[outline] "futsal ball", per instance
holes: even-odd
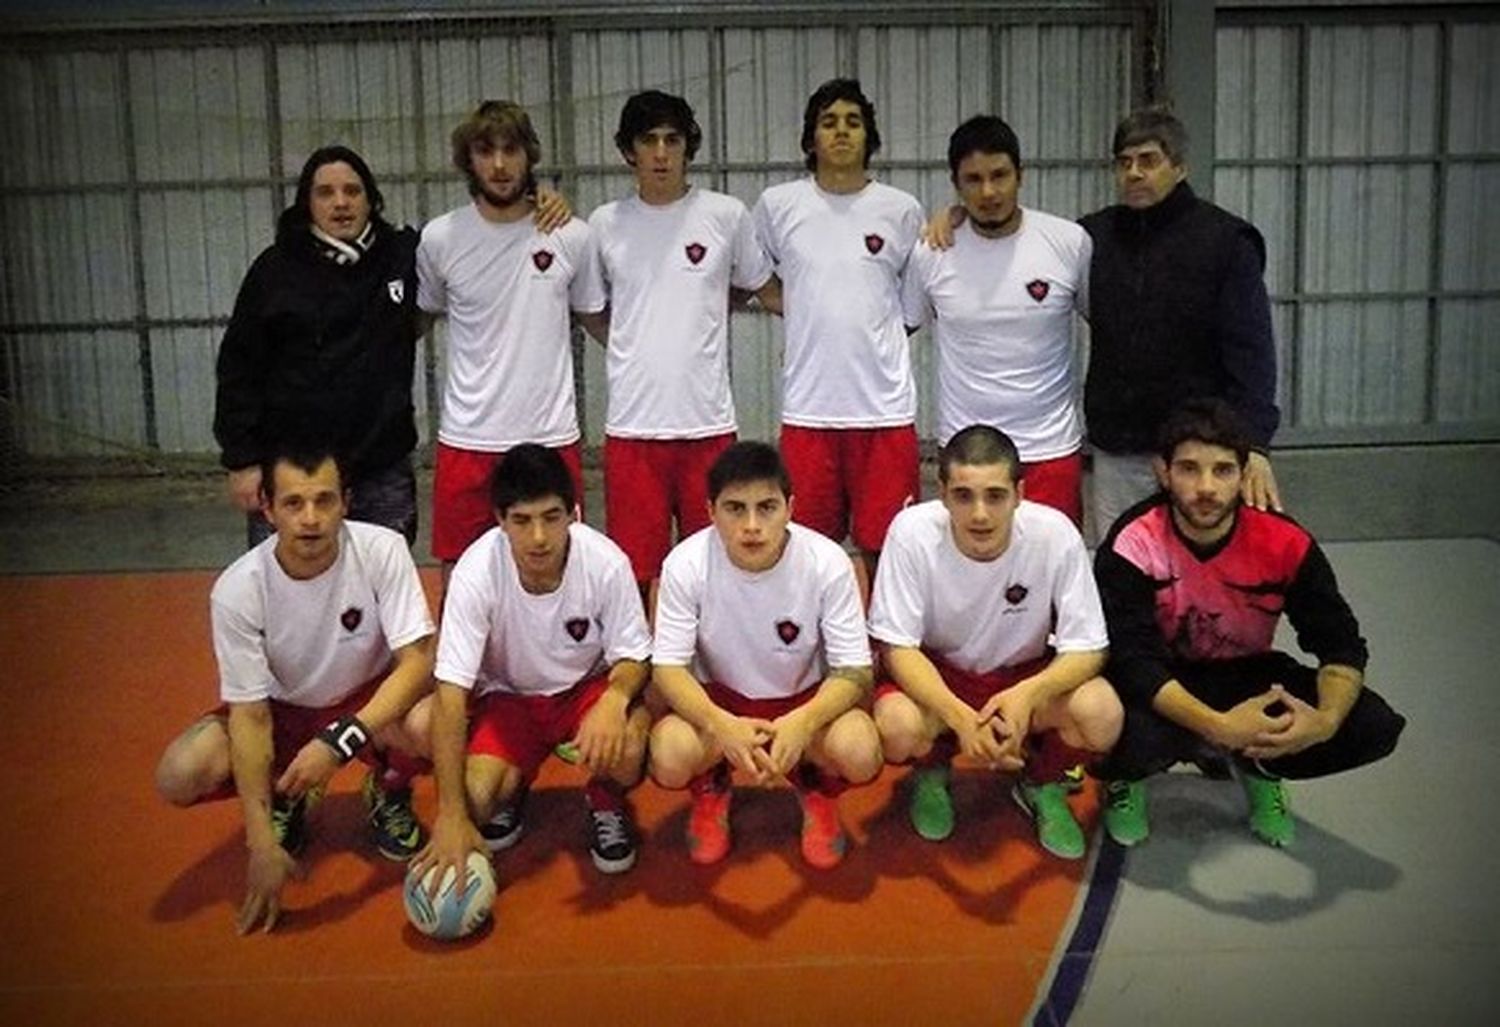
[[[489,858],[472,850],[467,859],[468,888],[460,897],[455,886],[456,875],[452,867],[446,870],[437,895],[430,895],[428,886],[437,868],[433,867],[419,877],[414,870],[405,875],[404,904],[409,921],[422,933],[441,940],[454,940],[471,934],[489,917],[497,891],[497,884]]]

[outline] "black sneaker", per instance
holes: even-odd
[[[290,856],[299,857],[306,848],[308,837],[306,814],[309,804],[306,796],[300,796],[296,799],[288,799],[278,795],[273,798],[271,813],[273,833],[276,841]]]
[[[366,777],[362,791],[367,807],[367,816],[373,842],[382,856],[396,862],[407,862],[426,845],[426,834],[411,808],[411,789],[385,790],[378,785],[374,770]]]
[[[514,801],[501,807],[490,820],[480,827],[480,832],[489,851],[496,852],[509,848],[518,842],[524,832],[525,824],[522,803]]]
[[[589,809],[591,836],[590,853],[593,863],[600,872],[608,874],[622,873],[633,867],[637,856],[633,828],[628,813],[622,808]]]

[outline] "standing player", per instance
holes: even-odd
[[[941,840],[951,833],[955,819],[948,789],[949,762],[957,751],[991,769],[1024,772],[1011,794],[1034,821],[1040,844],[1058,857],[1079,858],[1086,840],[1067,803],[1061,774],[1078,761],[1106,752],[1119,735],[1123,716],[1119,698],[1101,677],[1107,645],[1104,616],[1079,530],[1053,509],[1021,499],[1022,464],[1012,440],[994,428],[978,425],[959,430],[941,451],[939,470],[942,498],[903,510],[893,523],[875,585],[871,614],[871,636],[885,645],[884,662],[895,684],[878,687],[875,714],[888,760],[917,760],[909,810],[914,829],[926,839]]]
[[[1060,510],[1082,526],[1082,427],[1077,404],[1073,359],[1073,314],[1086,312],[1091,241],[1078,224],[1019,205],[1022,165],[1018,139],[1009,125],[998,117],[980,115],[961,124],[950,137],[947,162],[967,216],[954,233],[952,248],[941,250],[918,244],[902,284],[905,319],[911,331],[932,321],[937,357],[937,437],[943,445],[964,425],[987,424],[999,427],[1013,440],[1024,463],[1026,498]]]
[[[214,429],[233,502],[247,513],[249,545],[263,542],[274,530],[263,511],[261,467],[268,454],[291,439],[320,438],[343,455],[352,517],[385,525],[414,541],[417,523],[415,478],[410,456],[417,439],[412,402],[415,342],[420,332],[416,302],[415,231],[385,222],[382,195],[365,160],[344,146],[327,146],[311,154],[301,170],[294,202],[279,216],[275,242],[258,256],[245,277],[218,354]]]
[[[798,496],[796,520],[838,541],[849,534],[862,553],[863,572],[871,575],[891,519],[920,493],[916,420],[916,395],[900,301],[900,279],[922,226],[921,206],[911,195],[868,178],[868,163],[881,144],[874,109],[855,79],[835,79],[824,84],[807,100],[801,143],[812,176],[765,190],[753,211],[757,232],[784,283],[785,351],[782,451]]]
[[[841,861],[847,845],[835,799],[848,784],[871,781],[882,766],[879,742],[871,717],[858,705],[872,684],[870,653],[851,561],[836,543],[790,522],[791,491],[787,473],[775,449],[763,443],[740,441],[724,452],[709,471],[708,490],[713,525],[676,546],[664,563],[653,653],[653,683],[674,710],[657,722],[651,737],[651,774],[658,784],[670,789],[690,788],[693,798],[687,833],[690,858],[701,865],[718,862],[729,852],[730,765],[760,785],[788,778],[796,788],[803,814],[800,851],[811,866],[829,869]]]
[[[536,215],[534,170],[540,159],[540,144],[526,111],[511,101],[484,101],[453,130],[451,159],[467,180],[473,202],[434,219],[425,227],[417,254],[420,307],[431,313],[446,312],[448,320],[448,369],[435,457],[433,549],[447,574],[464,549],[494,523],[488,497],[489,474],[502,454],[525,441],[559,449],[573,476],[576,496],[583,495],[569,313],[578,304],[588,252],[588,227],[575,219],[550,232],[550,222]]]
[[[651,90],[631,96],[621,111],[615,143],[635,174],[635,194],[599,207],[589,219],[598,259],[592,262],[587,309],[608,312],[607,347],[608,405],[604,454],[606,518],[609,534],[626,552],[645,596],[673,540],[673,517],[680,539],[708,524],[704,484],[708,467],[735,439],[736,422],[728,371],[730,287],[750,291],[763,290],[773,273],[756,241],[747,208],[737,198],[689,185],[685,174],[702,141],[692,108],[683,98]]]
[[[495,467],[490,494],[495,526],[469,547],[455,567],[449,583],[438,654],[432,740],[439,807],[431,845],[415,864],[420,871],[437,865],[439,882],[449,865],[461,871],[470,850],[503,849],[517,841],[523,828],[521,802],[542,761],[559,745],[571,741],[590,776],[585,792],[590,815],[592,861],[602,873],[621,873],[634,865],[637,851],[623,791],[639,781],[649,716],[631,703],[646,683],[650,638],[627,558],[607,537],[573,518],[576,498],[570,470],[556,450],[525,443],[509,451]]]
[[[1363,684],[1368,648],[1325,555],[1308,532],[1282,514],[1257,509],[1244,499],[1243,486],[1251,456],[1251,435],[1224,400],[1198,400],[1180,406],[1164,423],[1155,467],[1163,491],[1131,508],[1114,524],[1096,556],[1096,570],[1114,644],[1109,670],[1126,702],[1126,725],[1118,746],[1098,772],[1107,780],[1104,825],[1115,842],[1130,846],[1148,837],[1143,778],[1195,757],[1204,745],[1230,753],[1248,799],[1250,828],[1270,846],[1288,846],[1296,833],[1282,780],[1325,776],[1363,766],[1392,752],[1406,721]],[[1319,661],[1316,670],[1271,647],[1283,612],[1296,630],[1298,645]]]
[[[410,778],[427,752],[428,689],[431,685],[433,624],[411,554],[401,536],[383,527],[345,520],[349,502],[339,466],[326,451],[274,455],[263,465],[264,503],[276,534],[241,557],[218,578],[211,596],[213,634],[223,705],[194,724],[168,746],[156,771],[157,791],[180,807],[238,794],[243,807],[248,851],[247,886],[237,925],[243,934],[263,920],[268,932],[278,920],[282,888],[306,842],[304,815],[339,767],[356,757],[372,767],[363,788],[374,842],[387,859],[407,860],[423,846],[423,834],[411,811]]]

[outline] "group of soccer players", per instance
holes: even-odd
[[[211,598],[223,703],[171,743],[158,768],[158,790],[177,805],[239,794],[250,855],[239,929],[270,928],[305,835],[304,812],[344,762],[363,760],[370,827],[382,854],[440,870],[515,844],[525,830],[527,786],[553,754],[583,768],[591,859],[602,873],[625,872],[637,858],[627,793],[647,772],[660,787],[689,791],[688,858],[712,865],[731,851],[731,782],[791,785],[802,807],[801,854],[811,867],[834,868],[848,849],[836,798],[893,763],[913,765],[907,797],[912,828],[934,841],[955,830],[948,769],[955,757],[1015,778],[1011,791],[1049,853],[1078,859],[1087,843],[1067,801],[1076,768],[1108,758],[1106,827],[1124,845],[1147,835],[1141,779],[1210,744],[1237,757],[1257,834],[1276,845],[1292,840],[1281,779],[1346,769],[1390,752],[1402,720],[1362,685],[1365,645],[1318,548],[1290,519],[1240,504],[1255,444],[1224,402],[1190,403],[1166,424],[1154,468],[1162,492],[1130,509],[1101,545],[1097,583],[1081,534],[1082,431],[1071,370],[1073,312],[1087,312],[1091,240],[1080,226],[1019,206],[1021,159],[1014,133],[998,117],[971,118],[952,137],[948,162],[966,214],[956,231],[942,214],[927,245],[918,201],[867,173],[880,142],[873,107],[853,80],[832,80],[808,98],[801,135],[809,176],[765,190],[754,208],[686,180],[703,135],[686,100],[649,90],[626,101],[614,141],[635,175],[635,191],[578,222],[533,180],[541,149],[525,110],[508,102],[484,102],[453,131],[453,159],[474,201],[427,224],[413,255],[415,305],[448,318],[448,362],[434,476],[433,551],[445,566],[441,634],[430,617],[408,548],[394,532],[345,518],[363,480],[327,432],[268,433],[253,469],[236,470],[274,532],[221,575]],[[781,445],[737,441],[727,353],[730,309],[756,305],[786,320]],[[570,328],[575,319],[606,348],[605,534],[584,523]],[[306,174],[311,233],[326,258],[344,268],[379,250],[367,224],[338,220],[339,189],[319,192],[326,167],[373,192],[368,170],[340,155]],[[919,503],[916,397],[906,336],[930,320],[939,339],[939,499]],[[1316,671],[1270,658],[1270,630],[1284,607],[1322,665]],[[431,763],[438,808],[429,838],[411,811],[411,777]],[[401,275],[383,284],[393,306],[409,303]]]

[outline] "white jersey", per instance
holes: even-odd
[[[275,534],[235,560],[217,579],[210,598],[214,650],[219,670],[221,700],[232,703],[247,703],[270,699],[302,707],[322,708],[335,705],[390,668],[395,650],[433,634],[435,628],[410,550],[402,535],[378,525],[346,520],[341,529],[334,564],[312,579],[289,578],[275,557]]]
[[[738,198],[692,186],[684,197],[667,205],[647,204],[636,195],[601,206],[590,217],[595,259],[589,261],[588,310],[611,309],[606,363],[608,386],[606,433],[624,438],[689,439],[724,434],[736,430],[728,361],[729,286],[754,291],[770,280],[772,267],[756,240],[748,210]]]
[[[962,554],[954,543],[949,515],[939,499],[908,507],[893,520],[878,566],[871,604],[870,633],[877,640],[894,646],[920,647],[960,670],[980,674],[1047,656],[1049,634],[1054,635],[1056,652],[1091,652],[1107,648],[1108,638],[1100,599],[1083,540],[1069,518],[1054,509],[1026,501],[1020,503],[1013,519],[1010,543],[1000,558],[978,562]]]
[[[1024,209],[1020,228],[1010,236],[991,239],[977,234],[969,221],[958,228],[952,248],[940,252],[920,244],[912,254],[901,292],[907,326],[932,324],[937,356],[937,415],[939,444],[945,444],[958,430],[973,424],[987,424],[1005,431],[1016,444],[1023,461],[1036,462],[1069,455],[1081,448],[1082,432],[1073,362],[1073,313],[1085,313],[1092,240],[1079,224],[1038,211]]]
[[[578,435],[569,308],[582,309],[583,272],[589,256],[589,228],[576,218],[549,234],[539,233],[530,218],[510,223],[487,222],[473,203],[437,217],[424,227],[417,252],[418,304],[426,312],[447,314],[447,368],[438,438],[447,445],[486,452],[502,452],[527,442],[556,447],[578,441]]]
[[[873,181],[854,194],[824,192],[811,177],[766,189],[754,209],[756,232],[784,281],[785,341],[783,419],[786,424],[818,428],[864,428],[912,425],[916,414],[916,393],[900,303],[900,279],[924,221],[918,200],[903,191]]]
[[[603,672],[622,659],[646,661],[651,646],[638,588],[626,556],[608,537],[586,525],[574,522],[569,529],[569,547],[561,584],[549,594],[533,594],[524,590],[507,537],[499,527],[490,529],[466,550],[455,566],[448,585],[436,665],[436,679],[482,694],[491,691],[535,695],[557,694]]]
[[[824,680],[830,667],[868,667],[872,661],[851,561],[841,547],[814,531],[790,523],[788,540],[779,562],[766,571],[750,573],[733,565],[713,525],[690,536],[669,553],[662,567],[652,661],[662,665],[691,666],[699,681],[712,681],[749,698],[784,698],[794,696]]]

